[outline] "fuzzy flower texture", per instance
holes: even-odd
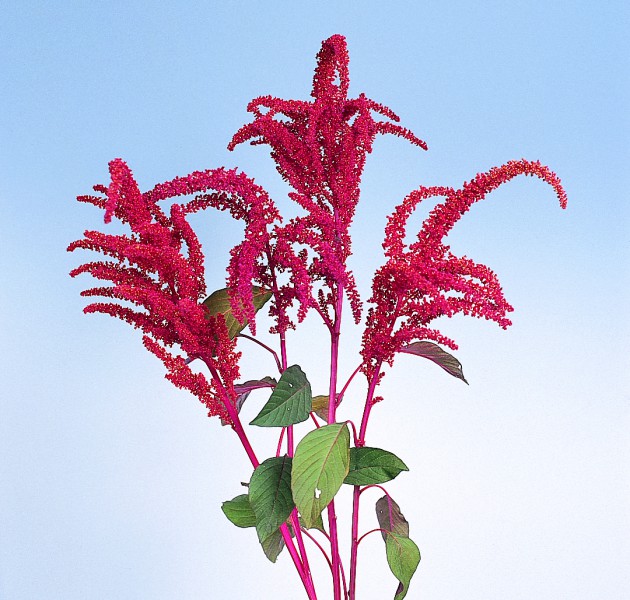
[[[285,100],[268,96],[256,98],[247,106],[254,118],[234,135],[228,149],[247,141],[254,145],[267,144],[281,176],[293,189],[289,195],[302,213],[284,224],[271,197],[249,177],[234,170],[217,169],[191,173],[141,193],[129,167],[119,158],[110,163],[111,184],[94,188],[100,196],[81,196],[77,199],[104,209],[106,224],[114,218],[129,227],[130,233],[117,235],[90,231],[67,248],[96,251],[107,259],[84,263],[70,274],[87,273],[112,285],[89,288],[82,295],[107,299],[87,305],[85,312],[99,312],[115,316],[142,330],[144,345],[162,360],[172,383],[193,393],[206,405],[210,416],[217,415],[234,426],[237,419],[235,384],[239,377],[236,338],[231,338],[222,315],[211,316],[202,304],[206,295],[203,252],[187,216],[208,207],[227,212],[245,224],[244,240],[231,250],[227,281],[233,315],[255,333],[254,285],[273,292],[269,312],[275,323],[271,331],[283,336],[313,308],[332,332],[342,294],[348,299],[355,321],[360,323],[362,306],[348,262],[352,252],[349,231],[359,199],[362,171],[377,134],[394,134],[425,150],[427,144],[399,124],[397,114],[363,95],[349,99],[348,53],[344,37],[337,34],[324,41],[318,56],[310,100]],[[556,175],[539,163],[520,159],[478,175],[457,190],[443,187],[421,187],[409,194],[388,219],[384,245],[386,261],[374,276],[362,343],[363,371],[369,380],[379,380],[383,363],[392,364],[395,354],[414,340],[432,340],[454,348],[454,342],[429,325],[435,318],[462,313],[495,321],[504,328],[511,323],[505,315],[511,311],[495,274],[488,267],[452,254],[442,240],[470,206],[503,183],[521,174],[535,176],[552,185],[564,209],[567,197]],[[404,244],[407,220],[419,202],[430,197],[444,197],[425,221],[414,243]],[[208,366],[210,377],[192,371],[188,363],[198,357]]]

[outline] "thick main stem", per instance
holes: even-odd
[[[331,356],[330,379],[329,396],[328,419],[329,424],[335,422],[336,404],[337,392],[336,394],[338,366],[339,344],[342,308],[343,302],[343,286],[337,285],[336,293],[335,318],[331,335]],[[333,582],[334,600],[341,600],[341,591],[339,546],[337,528],[337,521],[334,500],[327,506],[330,535]]]

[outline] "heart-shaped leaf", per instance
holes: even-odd
[[[381,531],[384,540],[386,540],[386,536],[389,532],[408,537],[409,533],[409,524],[402,513],[397,503],[393,500],[389,496],[385,495],[376,502],[376,513],[379,526],[383,531]]]
[[[256,468],[251,478],[249,488],[249,501],[256,518],[256,527],[259,540],[262,543],[288,519],[295,505],[291,493],[291,475],[292,459],[286,455],[281,457],[274,457],[266,460]]]
[[[225,502],[222,505],[222,510],[228,519],[235,525],[242,528],[253,527],[256,525],[256,516],[250,504],[249,499],[247,494],[241,494],[233,499]]]
[[[411,579],[417,568],[421,559],[420,552],[417,546],[409,537],[398,535],[394,533],[388,533],[386,541],[386,554],[388,564],[393,574],[400,582],[395,594],[394,600],[402,600],[407,595],[408,589]]]
[[[214,292],[202,302],[210,315],[215,316],[219,314],[223,314],[230,338],[237,336],[249,324],[246,319],[242,324],[234,317],[230,302],[229,291],[226,287]],[[271,298],[272,292],[256,286],[253,286],[253,305],[256,312]]]
[[[293,365],[286,369],[275,387],[271,396],[260,412],[250,424],[267,427],[283,427],[295,424],[307,420],[312,406],[312,396],[311,387],[304,373],[298,365]]]
[[[433,361],[445,370],[449,374],[463,381],[468,384],[463,374],[462,366],[458,359],[453,356],[434,343],[429,341],[418,341],[401,348],[400,352],[412,354],[426,358]]]
[[[297,446],[293,460],[291,483],[294,500],[307,528],[314,527],[322,511],[332,500],[341,486],[348,472],[350,459],[349,452],[350,435],[347,425],[335,423],[321,427],[307,434]]]
[[[400,472],[409,470],[405,463],[392,453],[381,449],[368,447],[354,447],[350,449],[350,463],[349,472],[344,481],[344,483],[352,485],[361,485],[380,484],[394,479]]]

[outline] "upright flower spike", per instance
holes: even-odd
[[[364,371],[369,378],[373,377],[382,362],[392,364],[395,354],[405,345],[414,340],[429,339],[456,349],[455,343],[427,325],[437,318],[461,313],[494,321],[504,328],[512,324],[506,315],[513,310],[505,298],[496,275],[485,265],[477,264],[465,257],[456,257],[442,241],[463,214],[475,203],[502,184],[521,174],[535,176],[550,184],[554,188],[562,208],[566,207],[567,197],[558,177],[542,164],[524,160],[511,161],[486,173],[479,174],[459,190],[442,187],[421,187],[408,195],[389,218],[383,245],[387,260],[374,276],[370,301],[375,305],[369,311],[363,338]],[[407,221],[419,202],[428,197],[445,196],[445,201],[435,207],[425,221],[414,243],[407,247],[404,241]]]
[[[279,172],[295,191],[289,195],[306,213],[275,229],[277,238],[313,251],[308,270],[311,281],[319,283],[326,291],[318,295],[318,302],[323,313],[336,304],[335,293],[337,285],[343,286],[350,300],[356,321],[360,319],[360,301],[351,271],[347,267],[347,260],[351,253],[349,230],[360,195],[359,186],[367,153],[371,152],[374,139],[378,133],[397,135],[426,150],[426,144],[410,131],[396,124],[398,116],[389,109],[361,95],[354,99],[348,98],[349,78],[347,45],[344,36],[335,35],[324,41],[318,54],[310,101],[283,100],[269,96],[258,97],[249,104],[248,109],[254,116],[254,120],[240,129],[234,136],[228,147],[231,151],[238,144],[249,141],[253,144],[268,144]],[[375,120],[373,113],[380,114],[391,121]],[[301,304],[302,312],[309,307]]]

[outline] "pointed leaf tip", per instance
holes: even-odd
[[[417,568],[420,561],[420,552],[417,546],[409,537],[409,524],[403,515],[397,503],[386,495],[376,502],[376,513],[382,535],[386,545],[386,553],[387,561],[391,571],[398,580],[399,584],[395,593],[394,600],[402,600],[407,594],[410,581]]]
[[[433,361],[451,375],[463,381],[468,385],[468,383],[463,374],[462,366],[459,360],[436,344],[426,340],[412,343],[404,347],[400,348],[399,352],[407,353],[426,358]]]
[[[277,558],[285,546],[284,540],[282,534],[279,529],[278,529],[261,542],[261,546],[265,555],[272,563],[276,562]]]
[[[292,365],[285,370],[270,397],[259,413],[250,424],[265,427],[285,427],[307,420],[312,409],[312,396],[311,387],[305,374],[298,365]]]
[[[407,594],[410,582],[420,562],[421,558],[420,552],[416,544],[408,537],[398,535],[393,533],[388,533],[386,541],[386,553],[387,561],[391,571],[399,582],[399,584],[395,593],[394,600],[402,600]]]
[[[392,453],[381,449],[368,447],[354,447],[350,449],[350,463],[349,472],[344,481],[345,484],[354,485],[361,485],[380,484],[391,480],[398,476],[401,472],[409,470],[405,463]]]

